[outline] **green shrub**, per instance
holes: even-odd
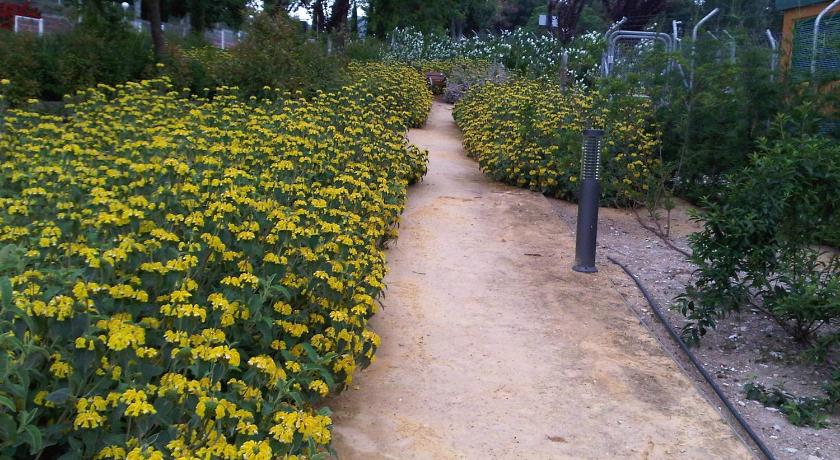
[[[347,57],[340,53],[328,57],[322,44],[307,39],[296,23],[284,16],[272,16],[265,14],[255,20],[246,38],[232,50],[220,50],[206,44],[198,36],[168,41],[163,73],[169,76],[177,87],[190,89],[203,95],[204,88],[212,90],[220,86],[236,86],[246,96],[274,96],[277,88],[289,92],[301,91],[305,96],[314,96],[318,90],[331,91],[343,85]],[[19,105],[31,97],[56,102],[64,95],[101,83],[111,85],[158,75],[148,33],[134,32],[122,19],[89,13],[83,22],[69,32],[41,37],[0,31],[0,77],[12,81],[6,96],[13,105]],[[377,45],[372,41],[368,44],[350,44],[347,56],[373,54]]]
[[[701,38],[694,49],[687,44],[678,53],[670,54],[642,47],[625,52],[611,77],[600,80],[601,91],[612,94],[632,92],[649,96],[654,103],[651,112],[663,133],[662,156],[673,176],[667,178],[669,187],[675,193],[697,203],[701,198],[714,196],[728,174],[741,170],[750,163],[749,155],[756,150],[761,139],[775,136],[770,127],[777,115],[807,108],[810,112],[831,118],[832,107],[837,107],[837,91],[815,91],[809,85],[792,82],[770,67],[771,53],[764,41],[757,43],[745,37],[736,37],[735,41]],[[815,122],[810,117],[807,124],[789,127],[801,133],[815,134],[829,125]],[[692,88],[687,88],[692,60],[694,64],[694,82]],[[733,43],[736,48],[735,58],[731,57]]]
[[[41,65],[39,58],[39,39],[31,34],[17,34],[0,28],[0,79],[8,80],[9,82],[2,90],[7,102],[12,105],[18,105],[30,98],[40,97],[41,91],[41,82],[39,76]]]
[[[246,38],[231,51],[231,62],[227,67],[229,74],[227,78],[231,86],[237,86],[245,95],[263,96],[268,95],[263,88],[279,88],[290,92],[300,91],[306,96],[314,95],[318,90],[328,91],[337,89],[342,84],[342,73],[345,63],[339,55],[328,56],[323,46],[317,42],[307,40],[297,24],[287,17],[279,15],[260,14],[253,22],[247,32]]]
[[[203,94],[208,90],[212,90],[220,86],[233,84],[229,75],[229,71],[231,64],[231,52],[205,44],[183,48],[170,42],[164,62],[165,66],[163,72],[172,79],[173,84],[179,88],[189,88],[194,94]]]
[[[39,37],[28,34],[16,34],[0,30],[0,77],[11,80],[9,98],[13,105],[18,105],[31,98],[53,101],[61,100],[62,96],[101,83],[112,85],[138,79],[151,74],[153,67],[153,58],[148,37],[128,29],[123,23],[114,24],[112,29],[83,23],[69,32]]]
[[[747,399],[760,402],[766,407],[778,408],[794,426],[808,426],[816,428],[822,428],[826,426],[826,420],[831,407],[831,401],[825,398],[797,397],[779,388],[768,389],[762,385],[750,382],[744,385],[744,392]]]
[[[362,62],[367,61],[378,61],[382,59],[386,51],[386,46],[380,41],[373,37],[363,39],[356,39],[352,40],[345,45],[342,51],[344,58],[350,61]]]
[[[690,321],[684,331],[689,338],[696,340],[716,325],[716,320],[750,305],[766,312],[797,340],[813,343],[816,331],[836,323],[840,318],[840,256],[819,250],[819,244],[836,237],[836,229],[840,221],[840,145],[829,139],[811,135],[791,136],[786,133],[791,118],[783,115],[776,124],[777,130],[776,140],[763,143],[747,168],[729,176],[717,194],[702,203],[706,208],[697,217],[703,224],[703,230],[689,237],[693,251],[691,261],[699,267],[696,280],[679,299],[678,307]]]
[[[41,98],[49,100],[60,100],[62,96],[100,83],[114,85],[131,80],[136,80],[151,74],[154,61],[149,38],[145,35],[129,29],[120,22],[106,32],[83,24],[64,34],[46,36],[42,39],[41,58]]]

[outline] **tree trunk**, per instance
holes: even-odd
[[[188,9],[189,22],[193,32],[196,33],[202,33],[206,28],[206,18],[207,9],[205,3],[201,0],[189,0]]]
[[[668,5],[667,0],[602,0],[603,6],[607,15],[612,22],[615,22],[626,16],[628,20],[621,28],[632,30],[643,30],[645,26],[659,14],[663,13]]]
[[[313,5],[312,8],[313,27],[317,33],[324,30],[326,25],[326,20],[324,10],[323,0],[316,0]]]
[[[358,35],[359,30],[358,29],[358,11],[357,7],[356,0],[353,0],[352,6],[351,21],[351,31],[354,35]]]
[[[165,40],[162,29],[161,13],[160,4],[160,0],[143,0],[143,4],[146,9],[146,13],[150,23],[150,31],[155,57],[158,62],[161,61],[165,51]]]
[[[557,35],[563,43],[568,44],[574,37],[577,31],[577,26],[586,0],[566,0],[563,4],[559,6],[557,14],[558,18],[558,22]]]
[[[548,0],[547,5],[547,9],[546,26],[548,31],[550,35],[554,36],[555,34],[553,26],[553,17],[555,8],[558,4],[558,0]]]
[[[349,12],[350,12],[350,0],[335,0],[332,5],[331,14],[326,26],[328,31],[334,31],[339,30],[346,24]]]
[[[276,11],[281,11],[285,12],[288,11],[290,4],[290,0],[276,0],[274,3]]]

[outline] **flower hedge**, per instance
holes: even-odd
[[[583,130],[587,123],[606,129],[602,154],[601,173],[604,202],[616,205],[632,205],[643,201],[652,169],[659,165],[658,155],[660,132],[647,121],[651,108],[648,99],[615,99],[611,101],[597,93],[584,92],[573,88],[565,90],[551,81],[519,80],[473,86],[455,106],[453,114],[464,135],[464,145],[469,155],[477,159],[483,171],[495,179],[560,198],[573,199],[578,188]]]
[[[362,88],[367,92],[357,90],[364,101],[369,101],[377,95],[384,95],[384,104],[389,113],[396,113],[406,121],[406,127],[419,127],[424,124],[432,105],[432,95],[426,85],[425,76],[415,69],[404,64],[371,62],[357,63],[349,63],[348,70],[351,84],[357,88]]]
[[[382,70],[357,68],[359,82],[311,99],[241,100],[222,90],[212,101],[175,91],[163,80],[99,87],[77,94],[64,118],[23,111],[7,112],[0,146],[0,457],[10,457],[157,458],[314,458],[329,453],[331,419],[327,408],[316,409],[324,397],[350,384],[354,371],[372,361],[380,338],[367,327],[386,270],[382,242],[396,235],[395,225],[404,206],[407,185],[423,175],[428,157],[405,141],[404,126],[418,122],[422,107],[397,108],[401,94],[376,93],[362,80],[379,77]],[[406,82],[387,91],[420,88],[419,101],[426,98],[422,76],[404,67],[392,70]]]

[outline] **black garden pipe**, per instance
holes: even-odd
[[[601,144],[604,131],[599,129],[586,129],[583,133],[583,142],[581,166],[581,181],[579,193],[576,240],[575,263],[572,269],[577,272],[588,273],[598,272],[595,264],[598,218],[598,209],[601,192],[599,178]]]
[[[688,346],[674,330],[664,316],[658,304],[636,275],[631,272],[628,267],[610,256],[606,256],[608,260],[622,268],[625,273],[632,278],[636,285],[647,301],[658,319],[665,327],[674,341],[676,341],[679,346],[705,380],[712,388],[731,414],[752,440],[761,452],[765,455],[768,460],[776,460],[773,454],[743,417],[739,413],[717,384],[708,373]]]

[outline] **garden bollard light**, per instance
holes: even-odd
[[[599,129],[586,129],[583,133],[583,148],[581,164],[581,180],[579,192],[579,204],[578,208],[575,263],[572,269],[577,272],[590,273],[597,272],[595,265],[595,259],[597,235],[598,213],[600,194],[599,169],[600,163],[600,152],[604,131]]]

